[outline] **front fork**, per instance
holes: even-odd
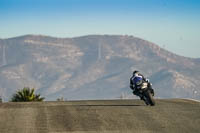
[[[152,94],[153,97],[154,95],[154,91],[152,87],[152,84],[150,83],[148,83],[148,88]]]

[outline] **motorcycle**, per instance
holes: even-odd
[[[139,86],[137,88],[139,91],[139,96],[141,97],[141,101],[142,99],[145,103],[147,105],[155,106],[155,99],[153,98],[154,94],[154,90],[151,88],[151,84],[146,82],[144,82]]]

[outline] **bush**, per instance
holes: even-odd
[[[2,101],[2,97],[0,95],[0,103],[4,102]]]
[[[11,99],[12,102],[28,102],[43,101],[44,99],[44,97],[40,97],[40,94],[34,94],[35,89],[34,88],[30,89],[29,87],[27,87],[23,88],[23,89],[16,92],[17,93],[13,95]]]
[[[64,98],[62,96],[61,98],[57,98],[57,101],[64,101]]]

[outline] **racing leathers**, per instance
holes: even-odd
[[[133,94],[139,96],[141,100],[143,99],[143,95],[139,92],[138,86],[140,86],[143,82],[147,82],[148,84],[149,89],[153,90],[152,91],[153,96],[154,94],[154,92],[148,79],[145,78],[142,74],[138,73],[136,74],[134,74],[130,79],[130,87],[133,91]],[[141,82],[142,83],[137,83],[137,82]]]

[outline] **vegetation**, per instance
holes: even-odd
[[[64,101],[64,98],[62,96],[61,98],[57,98],[57,101]]]
[[[2,103],[2,97],[0,95],[0,103]]]
[[[12,102],[30,102],[43,101],[44,99],[44,97],[40,97],[40,94],[34,94],[35,89],[34,88],[30,89],[31,88],[27,87],[23,88],[23,89],[16,92],[16,95],[15,93],[11,99]]]

